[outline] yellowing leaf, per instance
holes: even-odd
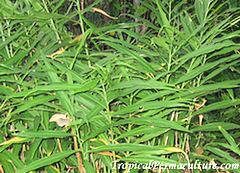
[[[108,156],[113,156],[117,158],[121,158],[121,156],[115,154],[115,153],[110,152],[106,151],[108,152],[100,152],[97,154]]]
[[[67,114],[55,114],[50,118],[49,122],[56,122],[57,125],[61,127],[66,126],[70,123],[70,119],[65,115]]]
[[[24,142],[28,140],[27,138],[18,137],[14,137],[9,140],[5,141],[1,143],[0,142],[0,146],[13,144],[14,143],[19,143]]]
[[[183,150],[179,148],[175,147],[168,147],[167,146],[166,151],[173,152],[183,152]]]
[[[59,50],[49,55],[46,56],[49,58],[54,58],[54,56],[59,55],[63,53],[64,53],[65,49],[64,48],[60,48]]]
[[[114,31],[108,33],[112,36],[114,36],[116,32]]]
[[[74,39],[70,41],[71,44],[74,43],[81,41],[84,35],[82,34],[78,35],[74,38]]]

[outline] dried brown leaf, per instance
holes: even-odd
[[[119,19],[116,17],[111,16],[101,9],[97,8],[92,8],[92,11],[95,12],[99,13],[105,16],[106,17],[107,17],[114,20]]]
[[[66,114],[56,113],[58,114],[54,114],[50,119],[49,122],[56,122],[57,125],[61,127],[69,125],[70,121],[70,120],[67,116]]]

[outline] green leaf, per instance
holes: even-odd
[[[136,155],[125,157],[118,159],[120,160],[128,162],[132,162],[136,163],[136,162],[140,163],[144,163],[147,164],[155,161],[160,163],[163,164],[168,164],[172,163],[177,164],[177,162],[175,160],[171,159],[170,159],[163,157],[149,155],[143,154],[145,155]]]
[[[44,139],[51,138],[62,138],[72,136],[72,134],[61,131],[50,130],[46,130],[44,131],[40,130],[36,132],[34,131],[29,131],[18,133],[12,134],[15,136],[30,138],[40,138]]]
[[[44,104],[52,100],[56,99],[56,96],[44,96],[40,97],[35,97],[34,99],[25,101],[22,105],[19,106],[16,110],[12,112],[12,115],[20,113],[24,111],[28,110],[28,109],[38,105]]]
[[[215,147],[207,146],[206,149],[218,156],[219,160],[221,158],[223,158],[225,162],[228,161],[226,162],[233,163],[239,163],[239,161],[233,157],[228,153],[227,152]],[[239,170],[238,172],[240,172]]]
[[[53,154],[53,155],[42,158],[38,160],[32,162],[27,165],[26,165],[22,168],[16,171],[16,173],[26,173],[30,171],[38,169],[48,165],[50,165],[54,163],[58,162],[67,157],[68,157],[76,152],[77,151],[70,150],[69,151],[65,151]]]
[[[1,160],[0,158],[1,162],[2,160],[6,160],[10,161],[11,160],[14,165],[15,166],[17,166],[15,167],[19,169],[22,168],[24,166],[23,162],[17,157],[10,152],[8,151],[4,151],[0,153],[0,156]]]
[[[94,152],[111,151],[132,151],[137,153],[146,152],[152,152],[154,155],[154,153],[158,155],[159,154],[163,154],[183,152],[180,148],[173,147],[167,146],[152,146],[140,144],[122,143],[121,144],[117,144],[107,145],[101,146],[94,148],[88,152]]]
[[[168,19],[167,18],[165,13],[161,5],[162,5],[160,1],[159,0],[155,0],[155,2],[156,2],[159,13],[159,15],[157,15],[159,23],[160,23],[161,27],[163,27],[167,34],[168,34],[168,38],[172,39],[173,35],[173,30]]]
[[[47,85],[42,86],[40,85],[36,87],[31,90],[27,90],[19,93],[13,94],[8,98],[26,97],[36,92],[45,93],[48,91],[73,91],[75,93],[84,92],[94,88],[96,86],[97,82],[96,80],[92,80],[90,81],[85,82],[82,84],[77,84],[59,83],[54,83]]]
[[[207,131],[205,132],[212,131],[217,131],[219,130],[219,126],[220,126],[225,129],[227,130],[238,129],[240,128],[240,125],[232,123],[224,122],[216,122],[214,123],[209,123],[202,126],[198,126],[191,129],[190,131],[192,132]]]
[[[230,56],[227,58],[220,59],[216,61],[204,64],[203,66],[200,66],[190,71],[186,74],[179,78],[175,84],[180,84],[178,83],[184,82],[188,80],[192,80],[198,75],[203,74],[201,73],[206,72],[213,68],[217,67],[220,63],[224,63],[237,59],[239,59],[240,55],[236,55],[238,54],[231,56]],[[220,69],[222,69],[221,66]]]
[[[235,141],[233,137],[223,128],[221,127],[223,126],[220,126],[218,127],[221,132],[230,145],[236,148],[238,148],[238,146]]]
[[[235,43],[229,40],[225,41],[221,43],[212,43],[208,45],[204,45],[199,48],[196,50],[190,52],[183,56],[179,59],[178,60],[178,64],[176,68],[174,68],[172,72],[174,72],[184,65],[184,64],[192,58],[195,58],[201,55],[207,54],[223,48],[226,47],[232,46],[237,44],[235,44]]]
[[[167,43],[165,38],[161,37],[153,37],[152,40],[152,42],[159,46],[160,47],[165,48],[163,49],[169,50],[169,45]]]
[[[204,24],[206,21],[206,19],[208,11],[209,6],[211,1],[209,0],[195,0],[195,8],[198,20],[200,24]]]
[[[233,100],[226,100],[214,103],[206,106],[193,113],[193,115],[197,115],[206,113],[212,111],[224,109],[229,107],[239,105],[240,103],[240,99],[237,99]]]

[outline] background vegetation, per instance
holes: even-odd
[[[197,160],[207,163],[239,163],[240,153],[239,145],[240,139],[240,111],[239,107],[240,101],[240,61],[239,28],[240,14],[238,0],[166,0],[114,1],[46,0],[0,0],[0,133],[0,172],[10,173],[39,172],[55,173],[60,172],[121,172],[121,170],[113,170],[113,161],[147,163],[152,160],[164,163],[185,163]],[[216,170],[193,170],[196,172],[216,172]],[[180,172],[180,170],[165,170],[164,172]],[[240,172],[239,170],[228,170],[230,172]],[[227,172],[227,170],[217,170],[221,172]],[[134,173],[139,170],[130,170]]]

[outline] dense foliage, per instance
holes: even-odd
[[[0,157],[0,172],[10,173],[39,172],[55,173],[60,172],[121,172],[113,169],[114,161],[147,163],[153,160],[163,163],[186,163],[196,161],[222,163],[239,163],[240,153],[239,145],[240,139],[240,88],[240,58],[239,29],[240,13],[238,0],[189,0],[174,0],[106,1],[54,0],[1,0],[0,13]],[[170,170],[170,172],[179,172],[179,170]],[[209,170],[205,172],[216,172],[216,170]],[[228,170],[236,173],[240,170]],[[200,169],[193,172],[202,172]]]

